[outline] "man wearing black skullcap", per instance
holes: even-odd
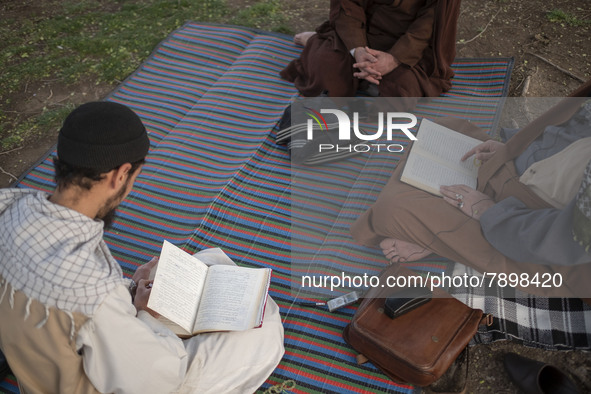
[[[76,108],[65,120],[58,137],[57,156],[54,160],[57,187],[51,195],[38,191],[22,189],[0,189],[0,338],[0,345],[21,388],[26,392],[71,393],[115,392],[120,393],[215,392],[251,392],[257,389],[272,371],[283,354],[283,331],[276,304],[269,299],[263,326],[257,329],[228,333],[207,333],[183,341],[157,320],[147,306],[150,290],[149,271],[156,263],[156,258],[137,269],[131,282],[123,278],[121,269],[110,253],[103,239],[103,229],[117,207],[130,192],[145,160],[150,144],[146,129],[138,116],[126,106],[112,102],[91,102]]]
[[[57,151],[58,157],[54,161],[58,187],[49,200],[57,204],[71,208],[92,218],[106,220],[106,225],[110,224],[115,209],[129,192],[149,150],[149,140],[144,126],[138,116],[128,108],[120,104],[109,102],[92,102],[80,106],[67,117],[59,134]],[[101,196],[104,201],[95,201]],[[93,188],[92,193],[88,192]]]

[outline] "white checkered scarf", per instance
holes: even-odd
[[[22,189],[0,189],[0,274],[14,289],[23,291],[26,296],[39,301],[49,307],[54,307],[67,311],[92,315],[103,300],[116,286],[124,283],[121,268],[111,255],[103,239],[103,223],[89,218],[83,214],[50,202],[46,193]]]
[[[488,343],[498,340],[516,340],[530,346],[556,350],[578,349],[585,350],[591,350],[591,307],[578,298],[551,298],[532,296],[510,286],[499,287],[488,283],[481,287],[453,287],[447,290],[456,298],[468,305],[482,310],[493,315],[493,325],[489,327],[481,326],[473,342],[478,343]],[[456,262],[453,271],[453,276],[480,276],[477,271]]]

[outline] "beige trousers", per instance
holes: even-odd
[[[192,359],[185,380],[177,393],[251,393],[258,389],[261,385],[273,371],[283,356],[283,328],[277,305],[270,297],[267,302],[264,320],[262,327],[244,331],[230,332],[216,332],[197,335],[184,341],[189,358]]]

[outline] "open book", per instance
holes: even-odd
[[[261,326],[271,277],[271,268],[250,268],[233,265],[227,256],[218,250],[231,264],[217,264],[209,266],[198,258],[189,254],[168,242],[164,241],[160,257],[153,277],[154,281],[147,307],[162,315],[158,318],[180,337],[188,337],[199,333],[213,331],[231,331],[244,330]]]
[[[414,141],[401,176],[401,181],[441,197],[440,186],[445,185],[463,184],[476,189],[478,168],[471,157],[464,162],[460,160],[463,155],[482,141],[462,134],[423,118],[418,131],[417,141]]]

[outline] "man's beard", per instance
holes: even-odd
[[[106,212],[106,214],[101,218],[100,218],[103,222],[103,228],[108,231],[111,227],[115,217],[117,213],[117,207],[116,207]]]
[[[129,177],[127,182],[123,185],[116,195],[108,199],[98,212],[95,219],[101,219],[104,224],[104,229],[106,230],[110,228],[115,218],[117,209],[123,198],[127,189],[129,181]]]

